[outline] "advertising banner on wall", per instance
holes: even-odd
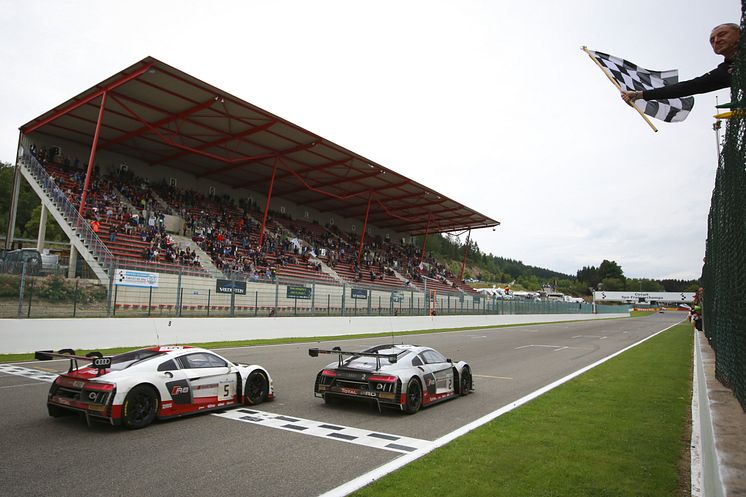
[[[296,299],[311,299],[312,292],[312,288],[303,286],[298,286],[288,285],[286,291],[286,297]]]
[[[140,287],[147,288],[158,288],[159,274],[150,272],[139,271],[124,269],[117,269],[115,275],[114,284],[118,286]]]
[[[368,290],[366,289],[360,289],[352,288],[351,291],[351,297],[354,299],[367,299],[368,297]]]
[[[597,302],[618,302],[648,304],[653,302],[670,303],[691,303],[695,294],[694,292],[652,292],[612,291],[595,291],[593,294],[593,300]]]
[[[218,279],[216,283],[216,293],[233,293],[239,295],[246,295],[246,283],[245,281]]]

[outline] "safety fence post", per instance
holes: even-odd
[[[275,315],[278,315],[279,295],[279,280],[277,277],[275,280],[275,294],[274,311]]]
[[[23,310],[23,301],[24,297],[25,283],[27,268],[27,263],[28,262],[24,261],[22,266],[21,279],[19,286],[19,294],[18,307],[17,318],[20,319],[22,318]]]
[[[29,292],[28,305],[27,314],[27,318],[31,318],[31,309],[32,305],[33,291],[35,283],[35,281],[32,277]]]
[[[311,304],[311,315],[315,316],[316,314],[315,303],[316,287],[315,282],[312,283]]]
[[[149,286],[149,292],[148,309],[148,313],[147,314],[149,318],[151,316],[152,302],[152,296],[153,290],[152,285],[150,288]]]
[[[77,306],[79,295],[79,281],[80,280],[76,279],[75,289],[74,292],[73,313],[72,317],[75,318],[76,316]]]
[[[346,284],[343,284],[342,287],[341,309],[341,316],[344,316],[346,312]]]
[[[115,288],[114,283],[114,277],[115,279],[114,271],[113,262],[109,264],[108,273],[108,277],[107,300],[107,317],[113,316],[115,303],[112,299],[112,289]]]

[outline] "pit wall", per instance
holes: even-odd
[[[602,319],[628,317],[628,313],[611,314],[480,315],[454,316],[312,317],[222,318],[162,318],[68,319],[0,320],[0,353],[26,353],[35,351],[66,348],[81,349],[102,349],[114,347],[135,347],[139,346],[293,337],[330,336],[456,328]]]

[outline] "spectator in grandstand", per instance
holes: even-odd
[[[716,26],[712,31],[710,37],[710,43],[715,53],[724,57],[724,61],[708,73],[693,79],[650,90],[638,91],[623,91],[621,95],[623,100],[629,104],[639,99],[650,100],[675,98],[710,92],[731,86],[731,78],[740,35],[740,27],[733,23],[727,23]]]

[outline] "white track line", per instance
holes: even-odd
[[[507,380],[513,380],[513,378],[511,377],[494,376],[488,375],[484,375],[474,374],[472,375],[473,377],[482,378],[498,379]]]
[[[18,366],[14,364],[0,364],[0,373],[24,377],[41,381],[49,382],[49,383],[53,382],[58,375],[57,373],[47,372]]]
[[[343,497],[420,458],[432,451],[473,430],[561,385],[582,374],[673,327],[680,323],[676,323],[594,363],[549,384],[545,386],[464,426],[435,440],[427,447],[402,456],[389,462],[363,475],[337,487],[321,495],[320,497]]]
[[[12,385],[0,386],[0,390],[14,388],[23,387],[34,386],[38,386],[43,385],[43,383],[35,382],[34,383],[30,383],[18,384]]]
[[[349,427],[300,418],[293,416],[280,415],[248,408],[243,408],[214,414],[219,417],[303,434],[341,442],[344,442],[397,452],[405,454],[425,449],[433,442],[375,431]]]

